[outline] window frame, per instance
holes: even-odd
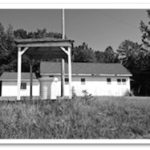
[[[127,81],[127,79],[123,78],[122,81],[123,84],[125,85]]]
[[[107,84],[111,84],[112,81],[111,78],[107,78],[107,80],[106,78]]]
[[[22,90],[26,90],[27,88],[27,83],[25,82],[21,82],[20,90],[21,89]]]
[[[70,78],[66,77],[65,77],[64,81],[65,79],[65,84],[69,84],[69,79]]]
[[[82,85],[85,85],[86,83],[86,79],[85,78],[81,78],[80,81]]]
[[[117,81],[118,85],[121,85],[122,80],[119,78],[117,78]]]

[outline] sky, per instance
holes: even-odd
[[[140,26],[140,21],[142,20],[147,23],[148,21],[146,10],[142,9],[84,9],[65,9],[65,18],[66,36],[70,39],[75,41],[74,46],[81,44],[82,42],[86,42],[89,46],[95,50],[104,51],[108,46],[112,46],[115,51],[121,43],[125,40],[130,40],[141,43],[141,33],[139,28]],[[33,31],[39,29],[45,28],[51,32],[61,32],[61,9],[33,9],[29,10],[25,9],[0,9],[0,21],[6,29],[10,23],[14,29],[18,29],[22,28],[28,31]]]

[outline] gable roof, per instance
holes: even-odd
[[[85,75],[102,76],[132,76],[132,74],[122,65],[118,63],[72,63],[72,75]],[[41,62],[40,67],[40,71],[41,75],[60,75],[61,71],[61,63],[55,62]],[[69,65],[65,64],[65,74],[68,74],[68,66]]]
[[[11,81],[9,80],[13,81],[16,81],[17,79],[17,72],[5,72],[1,75],[0,80],[3,81],[9,81],[7,80]],[[22,72],[21,75],[22,80],[30,80],[30,73],[26,72]],[[33,79],[34,81],[37,80],[35,74],[33,74]]]

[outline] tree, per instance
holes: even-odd
[[[124,40],[120,45],[117,51],[120,59],[121,60],[123,65],[131,72],[133,76],[132,77],[132,82],[131,87],[134,92],[135,95],[140,95],[144,96],[146,95],[150,95],[150,81],[149,77],[150,73],[150,53],[145,49],[144,49],[142,44],[138,44],[138,43],[127,40]]]
[[[118,57],[117,59],[118,55],[112,50],[114,49],[110,46],[109,46],[105,49],[104,53],[105,57],[105,63],[114,63],[118,62]]]
[[[36,31],[32,31],[28,32],[26,30],[22,29],[18,29],[14,31],[14,34],[15,38],[20,39],[22,39],[35,38],[33,39],[38,38],[54,38],[58,39],[62,38],[62,34],[60,33],[49,32],[44,28],[42,29],[37,29]]]
[[[26,38],[46,38],[47,36],[47,31],[44,27],[44,29],[37,29],[36,31],[32,32],[30,32],[28,33]]]
[[[104,63],[105,61],[105,53],[101,51],[95,51],[96,62],[100,63]]]
[[[72,53],[73,61],[76,62],[95,62],[96,58],[95,60],[95,55],[93,49],[88,47],[88,44],[84,43],[81,43],[83,44],[78,46],[74,48],[73,47]]]
[[[150,22],[146,23],[145,24],[142,20],[140,24],[140,29],[142,34],[142,38],[143,48],[145,51],[144,53],[140,53],[138,62],[140,62],[141,66],[139,72],[136,77],[137,77],[136,81],[141,84],[140,85],[140,86],[142,90],[139,91],[143,94],[140,95],[150,95],[150,77],[149,79],[150,73]],[[147,15],[150,20],[150,10],[147,10]]]
[[[9,65],[7,64],[10,64],[12,59],[12,55],[15,49],[14,40],[13,32],[13,28],[10,24],[8,27],[6,31],[5,30],[2,24],[0,22],[0,74],[5,70],[9,70]]]
[[[28,36],[28,34],[26,30],[22,29],[18,29],[14,31],[14,37],[18,39],[26,39]]]
[[[142,33],[142,41],[146,50],[150,51],[150,25],[149,27],[150,23],[149,21],[148,24],[145,24],[142,20],[140,24],[140,29]],[[150,19],[150,10],[147,10],[147,14],[149,19]]]
[[[130,70],[131,72],[135,70],[140,69],[141,65],[141,62],[139,60],[140,57],[138,56],[143,56],[145,51],[143,50],[142,45],[139,44],[135,42],[133,42],[129,40],[126,40],[122,42],[117,50],[118,54],[118,57],[122,64]]]
[[[98,51],[95,52],[96,60],[97,62],[104,63],[114,63],[118,62],[118,57],[117,53],[114,52],[112,47],[110,46],[108,46],[105,50],[104,52]]]

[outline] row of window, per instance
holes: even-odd
[[[118,84],[122,84],[121,83],[125,84],[126,83],[126,79],[123,78],[123,79],[118,78],[117,81]],[[81,84],[85,84],[85,80],[86,82],[85,78],[81,78]],[[111,84],[111,78],[107,78],[107,83],[110,84]],[[65,83],[68,84],[69,83],[69,79],[67,78],[65,78]]]
[[[121,78],[117,79],[117,83],[119,84],[123,83],[124,85],[126,83],[126,79],[119,79]],[[107,78],[107,83],[110,84],[111,84],[111,78]]]
[[[27,83],[23,82],[21,84],[21,89],[24,90],[27,88]],[[85,84],[85,78],[81,78],[81,83],[84,84]],[[67,78],[65,78],[65,83],[68,84],[69,83],[69,79]]]
[[[85,78],[81,78],[81,84],[85,84]],[[68,84],[69,82],[69,78],[65,78],[65,83]]]
[[[126,83],[126,79],[119,79],[121,78],[117,79],[117,83],[119,84],[123,83],[124,85]],[[27,88],[27,84],[24,82],[22,82],[21,85],[21,89],[26,89]],[[85,78],[81,78],[81,84],[85,84],[86,81]],[[111,84],[111,78],[107,78],[107,83],[110,84]],[[68,84],[69,82],[69,78],[65,78],[65,83]]]

